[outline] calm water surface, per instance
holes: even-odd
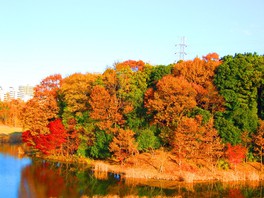
[[[150,182],[135,180],[123,180],[120,175],[107,173],[93,173],[92,170],[82,165],[69,164],[53,162],[21,156],[17,154],[18,145],[12,145],[0,144],[0,197],[14,198],[18,197],[27,198],[40,198],[59,197],[63,198],[94,197],[262,197],[264,193],[259,183],[236,183],[222,184],[224,183],[191,184],[164,182],[158,181]]]

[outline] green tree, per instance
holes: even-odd
[[[111,154],[109,150],[109,145],[112,140],[113,135],[105,133],[104,131],[97,131],[95,134],[95,140],[93,145],[89,147],[88,147],[87,151],[89,155],[90,156],[97,159],[105,159],[111,156]]]
[[[160,147],[160,142],[159,138],[155,135],[154,131],[150,129],[144,129],[138,132],[139,135],[137,136],[138,150],[146,152],[152,149],[156,149]]]
[[[154,87],[158,81],[164,77],[164,76],[172,74],[173,69],[173,65],[172,64],[167,66],[163,65],[159,65],[152,67],[151,67],[148,81],[147,84],[148,82],[148,87]]]
[[[221,134],[222,137],[230,136],[223,133],[228,132],[227,127],[231,129],[237,129],[232,131],[238,134],[232,134],[239,139],[230,143],[234,144],[241,141],[240,138],[242,132],[247,131],[249,132],[249,135],[256,131],[258,124],[258,115],[261,115],[261,113],[263,106],[262,100],[259,98],[262,94],[263,80],[264,72],[263,74],[264,60],[263,56],[259,56],[256,54],[247,53],[249,54],[237,54],[234,56],[226,56],[222,58],[222,63],[217,69],[214,82],[219,90],[220,94],[224,97],[225,101],[225,105],[226,111],[222,114],[222,118],[217,119],[217,127]],[[223,138],[229,142],[230,138]]]

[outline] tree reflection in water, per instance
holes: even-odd
[[[30,197],[46,198],[47,197],[63,197],[67,198],[82,197],[123,197],[127,196],[138,197],[214,197],[261,197],[262,193],[262,189],[259,184],[254,186],[245,184],[233,183],[223,183],[219,182],[213,183],[190,183],[192,184],[179,183],[173,186],[167,187],[161,183],[154,186],[150,186],[142,182],[135,179],[134,181],[130,180],[125,181],[120,175],[112,173],[95,173],[90,169],[82,165],[78,165],[52,162],[39,159],[34,159],[31,165],[28,166],[23,169],[21,175],[21,180],[19,193],[19,197],[25,198]]]
[[[51,197],[57,197],[61,195],[62,191],[65,187],[65,183],[64,179],[59,173],[60,169],[52,169],[49,165],[49,164],[44,162],[42,163],[38,163],[34,165],[36,166],[29,166],[25,167],[21,173],[21,178],[20,189],[19,193],[20,197],[36,197],[40,198]]]
[[[36,197],[40,198],[53,197],[60,197],[71,198],[85,196],[91,197],[94,196],[115,196],[122,197],[128,195],[133,195],[135,196],[140,195],[147,196],[160,195],[173,194],[174,190],[163,190],[156,187],[152,187],[133,185],[127,185],[121,178],[119,174],[107,173],[107,175],[98,173],[94,174],[92,170],[82,166],[77,166],[72,164],[56,163],[38,159],[35,159],[30,166],[24,168],[21,173],[21,180],[19,193],[19,197]]]
[[[112,173],[100,172],[94,172],[85,165],[81,165],[53,162],[48,161],[41,159],[31,159],[17,156],[17,146],[8,146],[0,145],[0,197],[18,197],[22,198],[35,197],[39,198],[56,197],[72,198],[79,197],[137,197],[262,197],[263,191],[261,183],[256,182],[232,183],[223,183],[219,182],[211,183],[191,183],[187,184],[182,182],[175,183],[171,181],[154,181],[134,179],[123,179],[121,175]]]

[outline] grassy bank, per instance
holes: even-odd
[[[0,125],[0,134],[8,134],[6,135],[16,132],[22,132],[22,128],[20,127],[12,127],[5,125]]]
[[[184,182],[188,183],[197,182],[202,182],[219,181],[223,182],[256,181],[260,181],[264,179],[264,174],[261,170],[261,164],[256,162],[252,162],[242,163],[235,166],[237,167],[231,167],[226,170],[221,169],[217,167],[207,166],[202,167],[198,167],[194,164],[189,164],[187,163],[180,166],[176,164],[172,157],[168,152],[167,157],[165,161],[161,161],[161,159],[164,159],[164,153],[156,152],[152,154],[140,154],[131,158],[123,165],[107,163],[102,161],[94,161],[93,164],[95,171],[105,171],[118,173],[122,173],[123,177],[127,179],[138,179],[148,181],[158,180],[171,181]]]
[[[242,163],[235,166],[232,166],[225,170],[210,165],[201,167],[199,167],[194,164],[188,163],[183,163],[180,167],[175,161],[172,154],[158,151],[154,151],[153,153],[145,153],[136,155],[129,158],[123,165],[111,160],[104,161],[96,160],[91,160],[86,158],[72,157],[68,159],[66,157],[50,156],[46,158],[55,161],[61,161],[86,164],[92,167],[95,173],[95,176],[102,177],[107,177],[107,172],[117,173],[119,174],[128,181],[138,181],[150,185],[150,183],[155,183],[155,181],[164,181],[164,184],[172,184],[175,182],[191,183],[196,182],[213,182],[217,181],[226,182],[258,182],[264,180],[264,173],[261,169],[261,164],[257,162],[252,162]]]
[[[22,128],[18,127],[12,127],[4,125],[0,125],[0,143],[21,143]]]

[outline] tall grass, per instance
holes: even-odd
[[[99,162],[95,162],[94,167],[94,171],[103,172],[109,172],[109,165],[103,162],[97,161]]]

